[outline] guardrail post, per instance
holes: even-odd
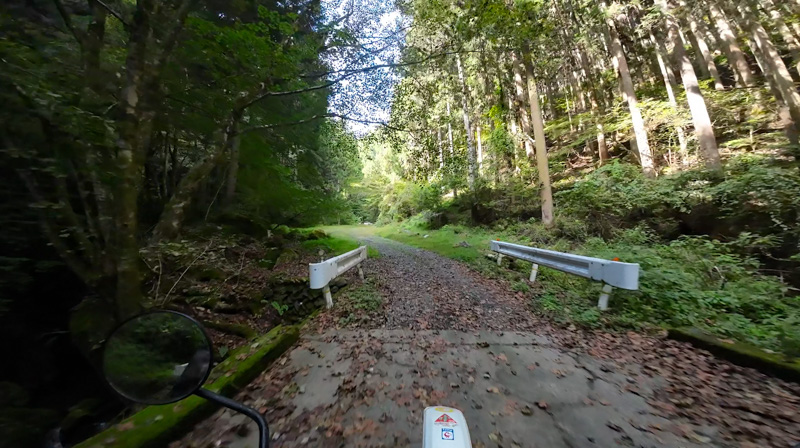
[[[501,266],[503,257],[503,255],[498,253],[497,258],[497,265],[500,266]]]
[[[608,309],[608,305],[609,297],[613,289],[612,285],[604,284],[601,295],[600,295],[598,303],[598,308],[604,311]]]
[[[333,307],[333,304],[331,292],[329,285],[326,285],[323,289],[323,293],[326,303],[326,308],[330,309],[331,308]]]
[[[359,278],[363,281],[365,277],[364,274],[364,273],[361,262],[357,266]]]
[[[533,283],[537,280],[536,279],[538,272],[538,264],[533,263],[532,266],[532,268],[529,279],[530,282]]]

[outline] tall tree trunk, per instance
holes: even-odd
[[[751,6],[744,4],[740,4],[738,8],[743,20],[743,27],[749,30],[752,34],[755,41],[763,56],[764,60],[768,67],[768,71],[767,76],[772,76],[783,100],[788,108],[796,130],[800,127],[800,95],[794,85],[790,74],[780,55],[763,27],[756,19]]]
[[[677,87],[677,82],[671,67],[666,64],[665,56],[668,54],[663,42],[657,39],[651,30],[650,38],[655,47],[656,55],[662,75],[670,104],[677,112],[679,110],[674,91]],[[678,138],[681,158],[681,164],[685,166],[688,162],[688,147],[683,127],[679,122],[675,126],[675,130]]]
[[[714,22],[720,38],[721,46],[736,77],[737,81],[740,85],[748,88],[755,86],[755,80],[743,52],[739,46],[730,24],[719,7],[712,0],[708,2],[710,17]]]
[[[231,145],[227,176],[226,177],[226,189],[222,207],[227,208],[231,206],[234,200],[237,186],[239,163],[239,150],[241,138],[238,134],[237,136],[235,136]]]
[[[146,80],[149,76],[147,62],[148,37],[152,30],[150,21],[153,5],[146,3],[141,5],[129,35],[128,52],[126,60],[126,82],[120,99],[124,115],[122,123],[116,160],[119,179],[114,200],[115,213],[114,218],[116,233],[116,297],[117,319],[124,319],[136,313],[141,309],[143,300],[139,264],[138,221],[138,199],[141,188],[143,167],[150,136],[152,135],[152,125],[154,114],[150,106],[151,97],[146,89]]]
[[[522,73],[521,63],[516,52],[512,52],[511,57],[516,96],[516,107],[521,124],[523,136],[523,142],[526,154],[528,158],[532,159],[534,155],[533,147],[528,139],[532,133],[529,116],[526,110],[526,88]]]
[[[696,67],[699,72],[699,77],[703,79],[707,79],[711,78],[711,75],[705,60],[703,52],[700,50],[700,46],[696,36],[694,33],[688,33],[688,35],[679,28],[679,37],[685,42],[688,41],[695,53],[697,63]]]
[[[698,51],[700,52],[708,72],[714,81],[715,90],[724,90],[724,87],[713,57],[705,39],[705,24],[701,20],[697,20],[693,14],[688,14],[687,19],[689,23],[691,33],[694,37],[694,40],[697,44]],[[685,2],[681,0],[681,6],[685,7]]]
[[[641,165],[644,173],[648,176],[653,176],[656,174],[651,150],[649,144],[645,126],[638,103],[626,58],[613,21],[610,17],[606,17],[606,22],[608,33],[611,52],[615,67],[620,77],[622,90],[628,104],[632,120],[633,127]],[[605,14],[607,8],[605,2],[601,2],[601,7]]]
[[[442,136],[441,128],[437,126],[437,144],[439,155],[439,160],[440,162],[439,167],[441,171],[444,167],[444,156]]]
[[[451,159],[450,167],[450,171],[452,171],[452,161],[455,155],[453,133],[452,129],[450,100],[448,96],[446,101],[447,121],[448,134],[449,156],[450,161]],[[457,198],[458,193],[456,187],[453,187],[453,195],[454,199]]]
[[[451,110],[449,97],[446,101],[447,121],[448,136],[449,154],[451,161],[454,156],[454,143],[452,127],[451,118]]]
[[[780,33],[782,39],[789,49],[797,71],[800,75],[800,43],[781,16],[772,0],[760,0],[761,3]]]
[[[665,17],[668,34],[668,39],[673,43],[673,54],[676,64],[680,66],[682,81],[686,92],[695,131],[699,146],[701,157],[708,168],[715,169],[721,169],[720,157],[712,125],[703,96],[700,90],[695,72],[690,60],[686,54],[684,45],[678,32],[678,24],[669,11],[667,0],[659,0],[665,11]]]
[[[753,33],[751,33],[750,45],[753,54],[761,70],[765,75],[771,93],[775,99],[778,110],[778,115],[780,122],[789,141],[793,148],[792,152],[796,160],[800,160],[800,152],[797,151],[800,149],[800,134],[796,128],[788,108],[781,94],[775,78],[769,69],[763,54],[763,50],[758,47]]]
[[[541,109],[539,103],[539,96],[537,91],[532,62],[529,58],[527,51],[523,58],[526,74],[531,116],[536,149],[535,154],[539,180],[539,186],[542,209],[542,223],[546,226],[552,226],[554,219],[554,208],[549,170],[543,119]]]
[[[467,143],[468,173],[468,186],[470,191],[474,191],[478,173],[477,164],[477,155],[469,115],[468,96],[469,94],[465,78],[460,55],[456,52],[456,62],[459,81],[462,93],[462,111]]]
[[[483,169],[483,162],[484,156],[483,152],[482,135],[482,131],[480,121],[479,119],[476,124],[476,129],[475,136],[476,134],[477,152],[477,169],[479,176]]]

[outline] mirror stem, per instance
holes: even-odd
[[[256,422],[259,430],[259,448],[268,448],[269,444],[269,429],[266,421],[260,413],[253,409],[235,401],[206,389],[200,388],[194,394],[207,400],[215,402],[223,406],[246,415]]]

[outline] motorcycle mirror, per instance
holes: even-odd
[[[200,323],[188,316],[174,311],[155,311],[136,316],[124,322],[113,331],[104,343],[102,369],[107,383],[120,395],[132,401],[147,404],[165,404],[178,401],[196,392],[206,381],[211,370],[213,348],[210,339]]]

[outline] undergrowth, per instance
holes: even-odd
[[[635,167],[612,163],[576,181],[560,185],[556,197],[557,221],[548,229],[537,220],[500,219],[487,226],[473,226],[462,212],[462,223],[447,225],[439,230],[426,230],[424,215],[378,229],[378,234],[468,263],[487,276],[507,278],[513,291],[531,296],[532,307],[557,321],[595,328],[640,329],[650,327],[697,326],[717,334],[788,354],[800,353],[800,299],[796,288],[800,230],[796,224],[800,215],[800,177],[796,168],[754,155],[743,155],[729,161],[722,173],[691,171],[647,180]],[[531,264],[513,261],[510,269],[497,267],[495,262],[484,256],[492,238],[549,249],[635,263],[641,266],[639,291],[613,290],[609,312],[599,312],[595,306],[602,285],[548,268],[541,268],[535,286],[526,282]],[[450,211],[457,217],[457,205],[453,204]]]

